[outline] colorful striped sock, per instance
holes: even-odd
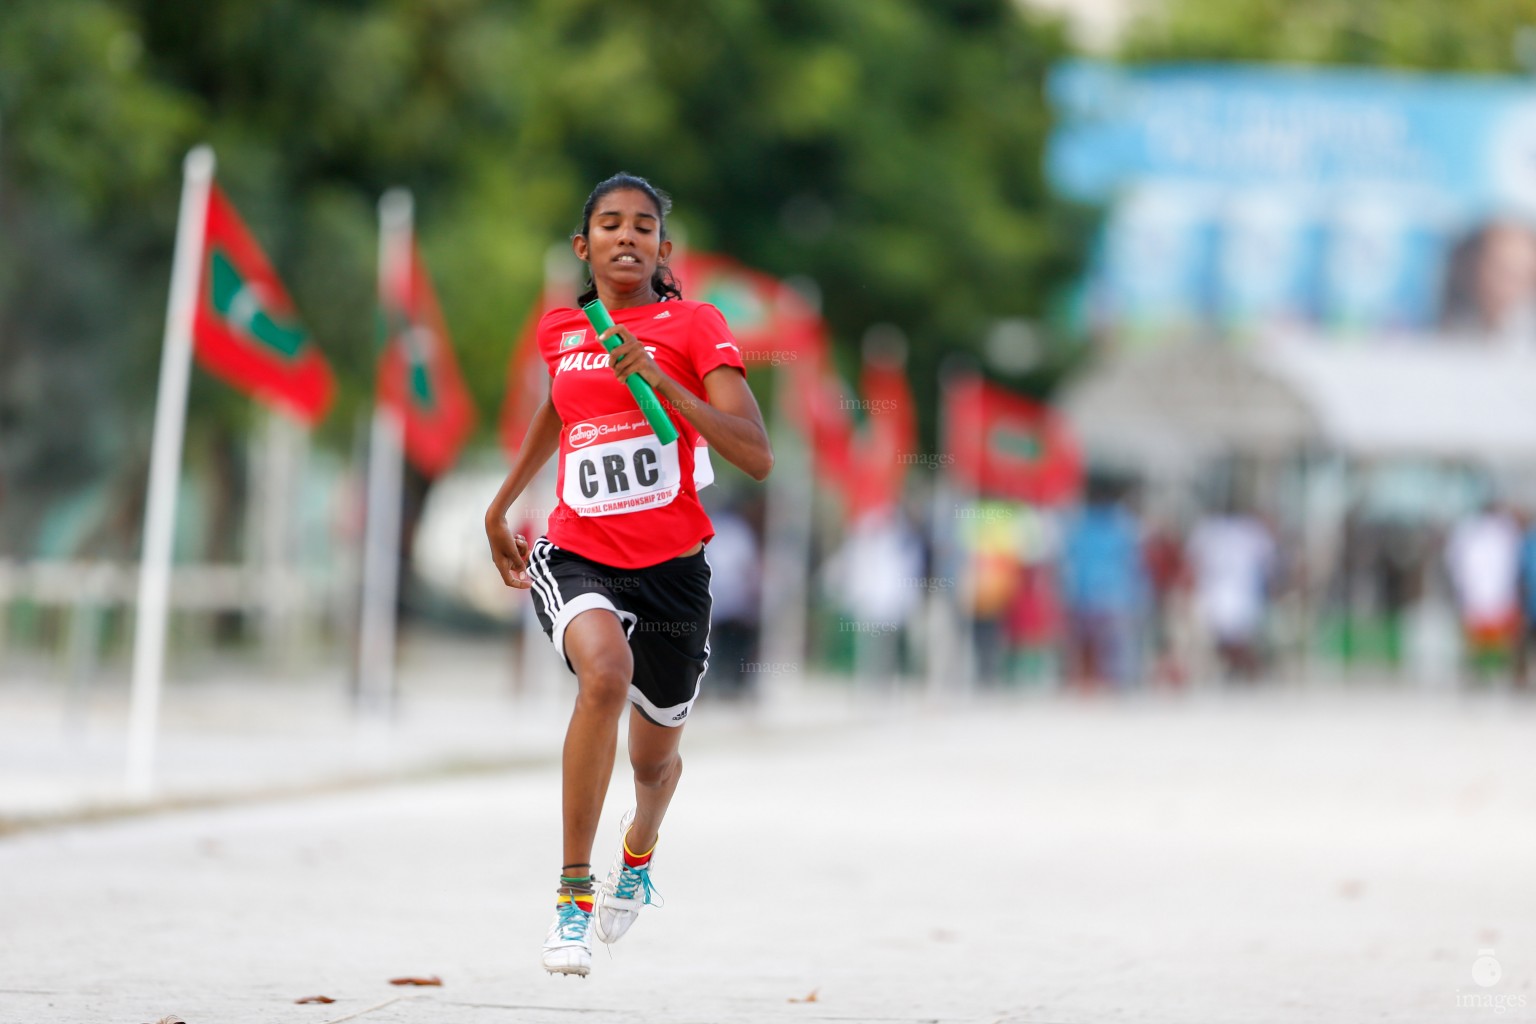
[[[557,906],[573,902],[581,909],[588,913],[593,913],[595,898],[595,877],[589,874],[574,876],[562,874],[560,878],[560,886],[557,890]]]
[[[590,914],[594,912],[595,894],[591,892],[563,891],[557,895],[557,906],[573,903],[586,913]]]
[[[651,848],[643,853],[636,853],[630,849],[626,835],[623,845],[623,858],[626,865],[632,868],[639,868],[648,866],[657,844],[653,844]]]

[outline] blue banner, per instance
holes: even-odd
[[[1181,65],[1129,68],[1097,62],[1070,62],[1054,71],[1049,87],[1058,122],[1048,150],[1046,171],[1064,195],[1111,207],[1090,288],[1100,315],[1120,326],[1157,332],[1208,322],[1239,329],[1277,323],[1371,333],[1466,329],[1506,333],[1536,320],[1536,82],[1512,78],[1250,65]]]
[[[1078,198],[1103,200],[1131,179],[1152,178],[1246,186],[1358,186],[1444,197],[1468,205],[1536,212],[1536,82],[1506,77],[1414,74],[1365,70],[1193,65],[1131,69],[1102,63],[1072,62],[1055,69],[1049,91],[1061,125],[1051,144],[1047,171],[1058,188]]]

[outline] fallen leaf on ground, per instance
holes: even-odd
[[[295,1004],[327,1004],[334,1003],[335,999],[322,995],[316,995],[300,998],[295,1000]]]
[[[442,986],[443,982],[438,976],[433,975],[429,977],[402,977],[390,979],[389,984],[404,986]]]
[[[173,1015],[162,1017],[159,1021],[154,1022],[154,1024],[187,1024],[182,1019]]]
[[[811,991],[805,998],[795,998],[791,997],[787,1002],[794,1003],[813,1003],[818,1001],[818,995],[819,989]]]

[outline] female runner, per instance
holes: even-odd
[[[620,173],[600,183],[587,199],[572,250],[589,266],[591,285],[578,304],[600,297],[615,321],[619,346],[609,355],[579,309],[551,310],[539,323],[536,340],[552,376],[550,395],[535,414],[514,464],[486,514],[486,528],[494,561],[508,587],[531,589],[540,623],[579,681],[563,751],[563,856],[555,915],[541,954],[547,972],[586,976],[591,966],[591,931],[608,944],[622,937],[653,893],[649,870],[661,823],[680,777],[679,739],[707,665],[711,597],[704,545],[714,534],[694,485],[695,445],[701,436],[713,450],[759,481],[766,478],[774,462],[759,408],[746,382],[742,358],[722,315],[710,304],[686,301],[666,265],[672,246],[664,231],[670,200],[642,178]],[[589,860],[616,753],[618,723],[627,701],[631,706],[628,744],[637,804],[621,825],[621,848],[605,881],[597,885]],[[506,525],[507,510],[558,447],[558,501],[545,534],[531,545]],[[641,414],[625,382],[634,373],[648,382],[668,409],[680,438],[663,446]]]

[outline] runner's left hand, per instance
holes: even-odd
[[[528,577],[529,545],[525,535],[513,533],[502,516],[487,518],[486,529],[494,563],[506,585],[516,589],[530,590],[532,584]]]

